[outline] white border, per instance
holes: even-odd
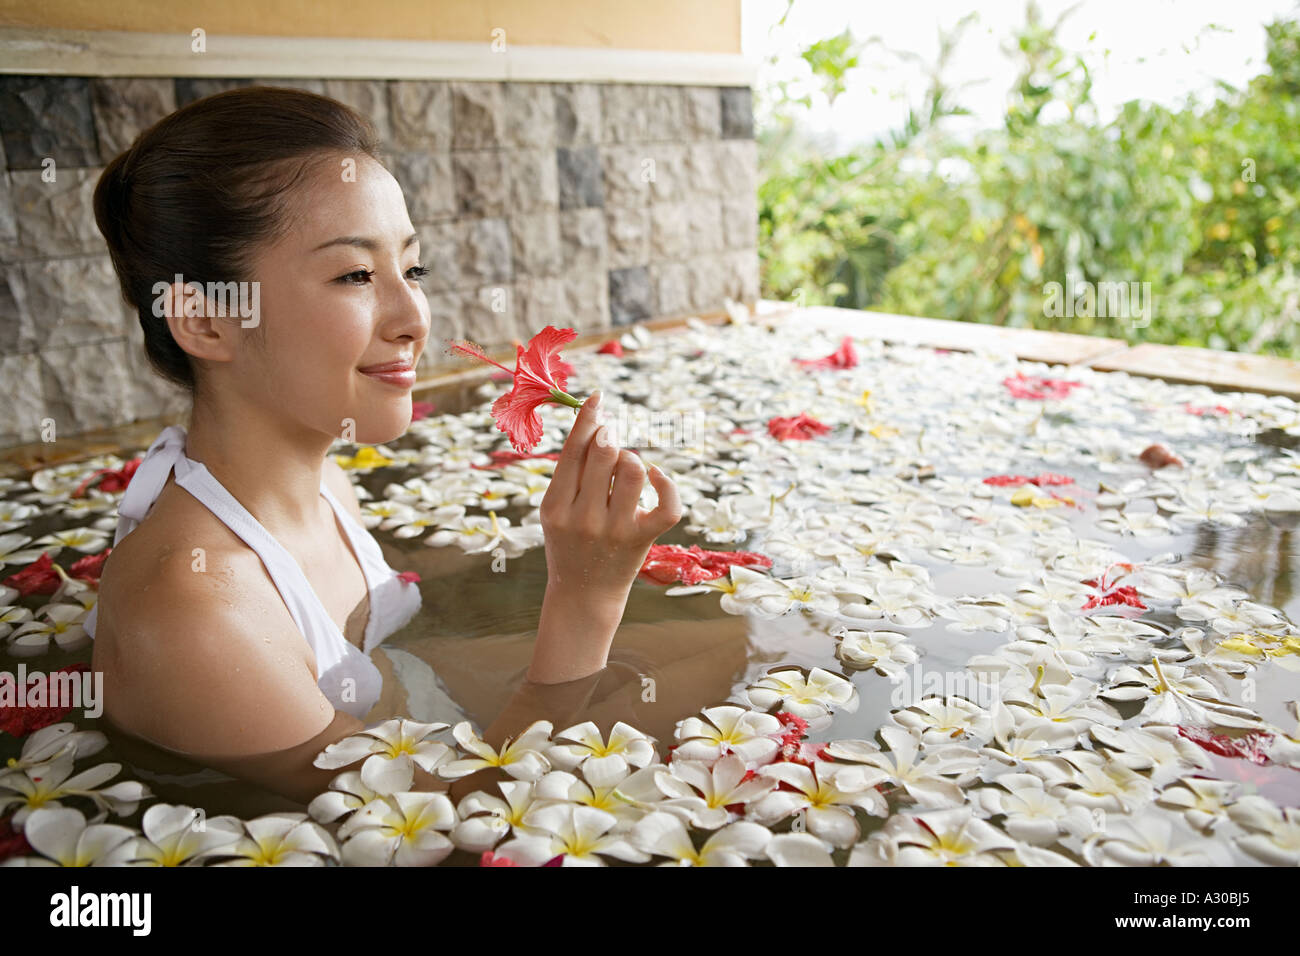
[[[458,43],[371,39],[261,36],[214,34],[206,37],[206,53],[190,52],[190,36],[181,34],[0,27],[0,73],[81,76],[414,79],[444,79],[555,82],[610,82],[734,86],[755,86],[757,65],[742,55],[570,47],[512,46],[495,53],[488,43]]]

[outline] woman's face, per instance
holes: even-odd
[[[406,359],[414,370],[426,345],[430,324],[429,306],[419,280],[419,247],[400,187],[387,169],[363,155],[350,175],[339,159],[324,162],[302,186],[294,229],[255,263],[254,279],[260,281],[261,348],[241,349],[238,372],[245,387],[274,409],[337,438],[369,444],[390,441],[407,431],[412,414],[410,385],[389,383],[360,372],[364,368]]]

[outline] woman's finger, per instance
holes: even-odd
[[[552,474],[549,493],[556,496],[555,501],[570,504],[575,500],[579,492],[588,446],[592,437],[599,425],[596,419],[602,392],[598,389],[582,403]]]
[[[610,488],[615,466],[618,462],[620,449],[607,426],[600,426],[588,442],[586,459],[582,469],[578,493],[573,503],[573,509],[581,516],[585,516],[591,526],[603,526],[608,511]]]
[[[636,509],[646,478],[646,470],[639,456],[628,448],[620,452],[614,472],[613,488],[609,500],[609,511],[615,521],[621,523],[629,518],[635,518]]]
[[[658,496],[658,505],[653,511],[637,514],[636,519],[645,537],[653,539],[676,526],[683,514],[682,504],[674,482],[656,466],[651,466],[648,472],[649,478]]]

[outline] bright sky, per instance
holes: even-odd
[[[1057,34],[1065,49],[1084,53],[1093,77],[1093,97],[1105,121],[1124,100],[1139,98],[1178,106],[1188,94],[1207,95],[1219,79],[1239,87],[1265,68],[1265,25],[1278,15],[1300,11],[1298,0],[1080,0]],[[776,26],[787,0],[742,0],[742,47],[744,54],[758,61],[775,52],[783,57],[777,69],[785,77],[811,77],[797,51],[801,46],[838,33],[848,26],[859,41],[879,35],[887,49],[912,51],[932,64],[938,51],[938,28],[948,28],[976,7],[979,18],[965,30],[947,74],[950,85],[975,80],[959,94],[959,102],[975,113],[974,123],[981,126],[998,124],[1017,71],[1000,47],[1024,19],[1025,0],[997,0],[976,5],[968,0],[796,0],[784,26]],[[813,128],[832,134],[841,147],[900,126],[908,103],[918,103],[927,83],[918,66],[888,55],[877,45],[861,57],[865,65],[847,74],[848,88],[829,109],[821,96],[807,120]],[[1043,20],[1050,23],[1072,5],[1058,0],[1039,0]],[[760,84],[767,80],[766,65],[760,65]]]

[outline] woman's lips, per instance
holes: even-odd
[[[385,370],[363,371],[362,374],[373,379],[402,388],[411,388],[416,382],[416,373],[413,368],[399,368]]]

